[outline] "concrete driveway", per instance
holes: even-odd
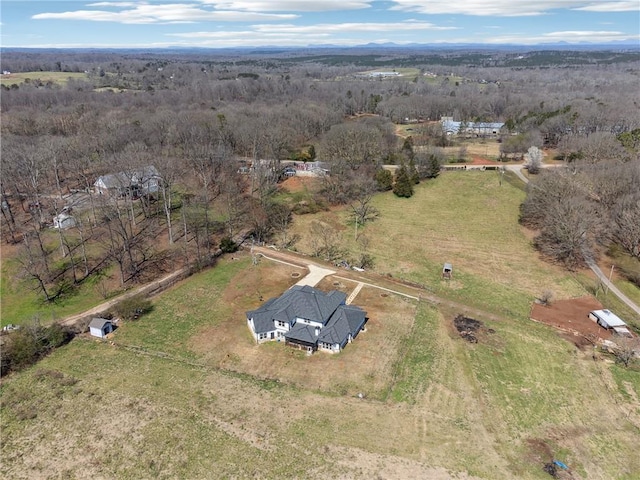
[[[309,269],[309,273],[295,284],[303,287],[307,285],[313,287],[317,285],[325,276],[332,275],[336,273],[336,271],[320,267],[316,265],[312,264],[308,264],[307,267]]]

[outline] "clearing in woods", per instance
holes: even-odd
[[[14,84],[19,85],[23,83],[34,82],[41,82],[45,84],[49,82],[63,85],[67,83],[69,79],[87,79],[87,74],[80,72],[56,72],[35,71],[31,72],[24,72],[5,74],[0,75],[0,85],[10,86]]]
[[[491,171],[483,172],[444,172],[436,180],[423,182],[416,186],[414,196],[409,199],[401,199],[389,192],[374,197],[373,204],[380,212],[379,219],[359,229],[358,235],[369,239],[367,252],[373,256],[377,272],[412,281],[427,286],[429,290],[439,295],[492,311],[528,318],[531,302],[545,290],[552,290],[558,299],[571,298],[585,294],[584,288],[568,273],[559,267],[541,261],[527,234],[518,224],[519,206],[525,195],[523,191],[510,185],[507,181],[500,182],[500,173]],[[313,251],[307,233],[313,221],[320,221],[339,235],[346,259],[355,259],[363,248],[354,239],[353,219],[348,207],[295,218],[290,234],[299,234],[302,240],[295,245],[299,251],[309,253]],[[441,279],[442,264],[449,261],[453,266],[453,279],[447,282]]]

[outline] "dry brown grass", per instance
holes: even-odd
[[[245,312],[260,305],[260,294],[264,301],[274,296],[278,296],[299,279],[290,276],[303,270],[261,259],[261,265],[254,270],[255,275],[239,274],[224,293],[224,302],[231,307],[228,319],[217,325],[203,328],[192,340],[192,350],[204,357],[209,364],[262,378],[275,379],[283,383],[295,385],[309,389],[352,395],[363,392],[371,396],[380,396],[390,386],[393,364],[397,358],[398,344],[411,330],[415,313],[415,302],[406,301],[399,297],[366,287],[361,290],[353,303],[366,310],[368,318],[367,328],[338,356],[319,351],[310,357],[303,352],[290,348],[279,342],[270,342],[258,345],[254,341],[247,326]],[[317,287],[325,291],[338,290],[350,294],[358,283],[328,276]]]

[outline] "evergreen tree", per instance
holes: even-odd
[[[413,147],[413,138],[410,136],[404,140],[403,145],[401,149],[401,152],[410,160],[414,160],[415,156],[414,150]]]
[[[388,191],[392,189],[393,185],[393,176],[391,172],[382,168],[381,168],[376,171],[375,176],[376,186],[378,191]]]
[[[438,158],[434,155],[430,155],[428,159],[427,164],[425,170],[425,174],[426,178],[435,178],[439,175],[441,166]]]
[[[396,172],[396,180],[393,189],[394,194],[399,197],[408,198],[412,196],[414,192],[413,189],[413,183],[408,172],[406,167],[403,162]]]
[[[308,149],[308,155],[310,160],[313,161],[316,159],[316,150],[314,145],[310,145]]]
[[[409,176],[413,184],[419,184],[420,182],[420,177],[414,161],[412,157],[409,162],[408,171]]]

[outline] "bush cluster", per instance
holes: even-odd
[[[124,320],[135,320],[152,310],[152,305],[150,301],[142,295],[138,294],[124,299],[117,304],[114,308],[114,312],[116,316]]]
[[[36,363],[36,362],[56,348],[66,344],[74,337],[74,333],[69,329],[58,324],[54,324],[49,326],[43,326],[36,320],[32,324],[27,325],[4,336],[4,342],[0,351],[1,374],[4,375],[12,371],[16,371]]]

